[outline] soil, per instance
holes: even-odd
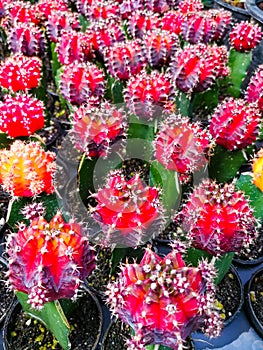
[[[217,301],[216,305],[221,314],[221,315],[225,322],[229,322],[230,320],[240,308],[243,300],[241,287],[238,278],[235,273],[234,270],[230,270],[224,277],[221,282],[220,282],[216,291],[216,297]]]
[[[263,327],[263,306],[262,308],[263,302],[263,271],[257,275],[253,280],[251,284],[250,293],[250,298],[253,308],[255,314],[258,320],[262,325]]]
[[[7,270],[7,266],[0,260],[0,296],[1,294],[0,303],[0,322],[2,322],[6,315],[6,314],[10,307],[15,297],[13,291],[12,291],[7,287],[6,282],[6,276],[5,274]]]
[[[62,350],[62,348],[43,324],[36,320],[28,317],[20,308],[20,312],[12,320],[16,324],[11,323],[8,328],[9,340],[9,349],[11,350],[15,349],[24,350]],[[69,338],[72,345],[72,350],[91,350],[98,337],[100,329],[101,315],[99,314],[97,306],[89,294],[86,294],[79,299],[81,307],[76,309],[70,317],[67,318],[72,328]]]

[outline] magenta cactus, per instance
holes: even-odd
[[[263,65],[260,65],[252,76],[246,91],[246,100],[250,103],[255,103],[261,112],[262,114],[263,110]]]
[[[31,23],[22,23],[20,24],[16,24],[16,26],[11,28],[7,36],[7,40],[10,48],[13,53],[17,53],[18,52],[23,54],[26,56],[37,56],[44,53],[46,47],[46,43],[43,31],[35,25]]]
[[[38,24],[39,20],[36,12],[34,8],[30,3],[31,2],[25,2],[20,0],[16,0],[14,1],[8,1],[6,5],[6,14],[8,18],[12,25],[16,25],[22,23],[31,23]]]
[[[174,107],[174,103],[172,99],[174,94],[173,86],[171,82],[171,77],[168,73],[166,74],[160,73],[156,71],[152,71],[148,76],[145,71],[144,71],[139,74],[130,78],[127,83],[127,87],[124,95],[125,101],[128,107],[132,113],[139,117],[143,118],[147,120],[152,120],[160,116],[165,109],[170,110]]]
[[[34,6],[35,11],[37,15],[41,22],[46,22],[54,10],[54,12],[60,11],[58,12],[67,12],[68,10],[67,2],[63,0],[55,0],[57,1],[51,0],[39,0]]]
[[[214,181],[209,180],[205,180],[198,186],[194,188],[182,210],[179,214],[183,229],[186,233],[187,240],[190,241],[193,247],[203,250],[213,255],[221,255],[230,252],[239,252],[250,244],[255,239],[257,222],[253,214],[253,211],[243,193],[236,190],[233,184],[218,184]]]
[[[203,326],[205,333],[212,337],[219,336],[223,323],[218,313],[214,309],[214,303],[215,287],[213,282],[216,272],[212,262],[203,261],[196,267],[188,267],[182,257],[182,244],[175,243],[171,252],[162,258],[149,249],[146,250],[140,263],[125,264],[120,267],[120,272],[116,281],[109,284],[107,291],[107,300],[113,313],[134,329],[135,334],[128,343],[128,350],[143,349],[145,345],[160,344],[178,350],[183,350],[186,338],[194,331]]]
[[[44,106],[43,102],[35,98],[29,96],[25,94],[19,94],[15,96],[7,95],[4,96],[4,101],[0,101],[0,127],[1,131],[7,133],[11,137],[27,136],[31,135],[36,131],[44,127],[45,118],[44,111]]]
[[[130,36],[134,38],[143,38],[143,36],[149,31],[158,28],[160,24],[160,18],[157,14],[150,11],[148,11],[144,9],[145,10],[137,11],[133,12],[129,17],[127,23],[127,30]]]
[[[186,14],[190,12],[195,12],[202,11],[204,8],[204,6],[201,0],[182,0],[184,1],[180,1],[178,5],[178,9],[181,13]]]
[[[261,114],[259,109],[254,104],[248,104],[245,100],[241,99],[227,98],[215,110],[210,121],[209,130],[216,143],[221,145],[230,150],[242,149],[253,143],[256,139],[259,133],[261,121]]]
[[[88,7],[88,11],[85,15],[90,21],[105,20],[113,20],[117,22],[119,21],[120,17],[120,13],[119,4],[113,0],[105,1],[99,0],[95,0],[97,1],[92,1],[90,6]]]
[[[41,216],[33,219],[28,227],[21,223],[17,233],[13,233],[9,235],[7,245],[7,253],[9,257],[9,261],[8,282],[13,290],[23,292],[28,295],[30,305],[34,308],[41,309],[45,303],[51,301],[63,298],[76,298],[81,283],[91,273],[95,266],[95,257],[93,249],[89,246],[88,239],[83,234],[80,225],[73,221],[65,222],[60,212],[58,212],[49,223]]]
[[[21,210],[21,212],[25,219],[32,221],[33,220],[40,217],[43,217],[45,214],[46,209],[43,203],[41,202],[34,202],[24,206]]]
[[[210,146],[210,140],[207,131],[201,128],[200,124],[196,122],[191,123],[188,118],[173,114],[171,115],[161,124],[155,140],[155,155],[157,160],[164,165],[167,169],[177,171],[180,175],[182,181],[185,182],[190,179],[190,174],[208,164],[208,153]]]
[[[93,33],[92,31],[88,31],[84,33],[82,32],[77,32],[73,30],[63,30],[59,38],[55,49],[58,54],[58,58],[59,62],[63,65],[68,65],[76,61],[79,62],[85,62],[89,61],[93,56],[94,58],[94,53],[92,45]]]
[[[79,16],[75,13],[68,11],[66,11],[52,10],[49,16],[48,15],[46,26],[49,39],[53,42],[57,42],[60,36],[62,31],[69,30],[72,34],[72,30],[80,30]]]
[[[242,22],[235,24],[231,30],[230,35],[229,33],[230,39],[230,43],[233,48],[237,51],[241,51],[242,52],[246,51],[250,51],[256,47],[259,43],[261,41],[262,35],[262,31],[259,25],[255,23],[251,23],[246,21],[242,21]]]
[[[126,137],[125,133],[127,126],[127,116],[123,110],[119,110],[107,102],[102,102],[98,108],[91,105],[83,105],[74,111],[72,133],[76,148],[82,151],[89,157],[106,157],[114,143],[118,142],[118,151],[120,148],[121,140]]]
[[[142,70],[146,65],[147,62],[143,50],[142,43],[138,40],[132,40],[134,41],[119,42],[115,43],[110,47],[104,51],[104,55],[108,70],[113,77],[123,80],[126,80],[142,71]]]
[[[228,75],[230,71],[227,66],[228,54],[226,46],[211,46],[200,43],[195,45],[188,45],[183,49],[178,51],[172,60],[170,65],[172,74],[176,87],[180,90],[187,93],[204,91],[210,88],[214,83],[216,79],[224,77]]]
[[[177,35],[163,30],[157,29],[149,31],[144,37],[143,40],[145,52],[148,61],[151,67],[157,67],[165,65],[169,63],[171,56],[173,56],[179,47],[179,40]]]
[[[172,10],[174,11],[169,11],[164,13],[163,17],[161,19],[161,28],[170,32],[178,35],[181,34],[182,30],[182,26],[184,19],[184,15],[182,12]]]
[[[71,103],[76,105],[80,105],[87,102],[89,98],[95,98],[100,99],[104,93],[105,87],[104,75],[102,70],[98,68],[95,64],[91,63],[74,62],[63,67],[60,83],[60,90],[63,97]]]
[[[100,244],[106,245],[116,244],[121,247],[126,247],[128,246],[135,247],[144,243],[151,237],[158,234],[163,228],[163,210],[160,202],[158,189],[154,187],[150,187],[143,183],[138,173],[128,181],[125,176],[118,170],[108,174],[106,185],[98,190],[94,196],[98,203],[96,207],[92,209],[92,216],[100,225],[103,233],[100,238]]]

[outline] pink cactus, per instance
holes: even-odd
[[[38,217],[32,220],[28,228],[22,222],[17,233],[13,233],[8,237],[7,248],[7,253],[9,257],[9,262],[8,281],[12,289],[16,291],[20,291],[28,294],[29,302],[33,308],[41,309],[45,303],[51,301],[63,298],[76,298],[80,286],[86,277],[90,275],[95,266],[95,258],[93,249],[89,245],[88,240],[83,234],[80,225],[73,221],[65,222],[60,212],[58,212],[49,223],[42,217]]]
[[[246,100],[250,103],[256,103],[257,106],[261,112],[262,114],[263,110],[263,65],[259,65],[256,71],[251,78],[251,79],[247,88],[246,95]]]
[[[172,109],[173,102],[172,98],[174,93],[173,86],[171,82],[171,76],[168,74],[163,74],[153,70],[149,76],[144,71],[136,76],[130,78],[127,83],[127,88],[125,91],[125,101],[130,111],[139,117],[144,118],[147,120],[152,120],[160,116],[165,109]]]
[[[226,46],[211,46],[200,43],[201,44],[187,46],[183,49],[178,51],[172,60],[170,65],[173,78],[177,88],[186,93],[197,92],[201,92],[210,88],[214,83],[216,79],[227,76],[230,72],[227,66],[228,54]]]
[[[21,53],[27,56],[36,56],[40,55],[44,53],[46,48],[46,43],[44,33],[40,28],[35,25],[31,23],[22,23],[20,24],[16,24],[16,26],[11,28],[7,36],[7,40],[10,48],[13,53]]]
[[[90,21],[105,20],[113,20],[117,22],[119,21],[120,17],[120,13],[119,4],[113,0],[106,1],[98,0],[94,0],[96,1],[92,1],[91,6],[90,4],[88,13],[84,13]]]
[[[194,12],[201,11],[204,9],[204,6],[201,0],[182,0],[184,1],[180,1],[178,5],[178,9],[181,13],[186,14],[190,12]]]
[[[144,35],[150,30],[158,28],[160,23],[160,18],[157,14],[150,11],[144,10],[140,11],[136,11],[131,14],[128,19],[127,24],[127,30],[130,36],[134,38],[143,38]]]
[[[79,17],[77,13],[69,12],[71,11],[66,11],[52,10],[49,16],[48,15],[46,26],[49,39],[53,42],[57,42],[60,36],[61,36],[61,32],[67,30],[71,31],[72,30],[79,30],[80,26]]]
[[[27,95],[20,94],[15,96],[7,95],[4,96],[4,102],[0,101],[0,127],[1,131],[7,133],[10,137],[27,136],[32,135],[36,131],[44,127],[44,106],[43,102]]]
[[[182,223],[182,227],[186,233],[187,240],[191,242],[194,247],[205,251],[213,255],[221,255],[230,252],[239,252],[255,239],[256,235],[256,228],[257,222],[253,214],[253,210],[250,208],[249,203],[244,194],[240,191],[236,191],[233,184],[226,184],[222,185],[210,180],[206,180],[197,187],[192,192],[179,215]]]
[[[241,149],[246,147],[255,141],[259,133],[261,118],[261,114],[258,108],[252,104],[248,104],[245,100],[241,99],[227,98],[216,108],[211,118],[209,130],[216,143],[221,145],[230,150]]]
[[[87,157],[106,157],[111,149],[112,145],[118,141],[118,149],[120,150],[120,141],[125,138],[125,131],[127,127],[126,123],[127,121],[127,116],[123,110],[119,110],[107,102],[102,102],[99,107],[94,107],[90,105],[83,105],[76,109],[73,115],[73,121],[72,134],[75,142],[76,148],[86,153]]]
[[[11,1],[7,3],[6,8],[6,12],[7,16],[12,24],[14,25],[22,23],[31,23],[38,24],[39,20],[34,8],[30,3],[31,2],[26,2],[19,0],[14,0],[16,1]]]
[[[100,225],[103,233],[99,241],[105,245],[116,244],[121,247],[134,246],[143,244],[153,236],[158,234],[163,227],[163,210],[159,198],[159,191],[154,187],[150,187],[144,184],[138,173],[128,181],[119,170],[109,174],[106,185],[98,190],[94,196],[99,204],[92,210],[92,216]]]
[[[126,80],[142,71],[142,70],[146,65],[146,59],[143,53],[142,43],[137,40],[132,41],[128,41],[119,43],[115,43],[105,51],[104,50],[104,54],[107,66],[110,73],[113,77],[123,80]]]
[[[85,16],[88,16],[90,9],[90,7],[94,1],[95,0],[76,0],[75,2],[79,13]]]
[[[219,335],[223,324],[218,313],[214,309],[215,287],[213,283],[213,279],[216,273],[213,264],[206,261],[201,262],[197,267],[187,267],[182,256],[182,246],[177,243],[169,254],[162,258],[149,249],[146,250],[140,263],[126,264],[120,267],[121,271],[116,281],[109,284],[107,291],[107,300],[113,313],[117,315],[122,321],[130,325],[135,330],[135,335],[128,343],[128,350],[143,349],[145,345],[160,344],[174,349],[181,350],[185,349],[185,339],[194,331],[203,325],[205,333],[214,338]]]
[[[77,32],[73,30],[63,30],[57,43],[56,47],[56,51],[58,54],[58,59],[62,65],[68,65],[76,61],[79,62],[85,62],[89,61],[93,56],[94,58],[94,53],[92,45],[92,41],[93,35],[92,31],[88,31],[84,33],[82,32]]]
[[[55,165],[55,153],[47,151],[47,152],[42,148],[39,142],[32,142],[26,143],[19,140],[17,140],[11,144],[10,149],[4,149],[0,150],[0,182],[2,185],[4,190],[10,193],[14,196],[29,197],[35,196],[43,192],[49,194],[54,191],[53,178],[56,166]]]
[[[22,91],[26,91],[30,89],[38,87],[40,83],[41,77],[42,61],[37,57],[27,57],[20,53],[16,53],[6,58],[0,65],[0,86],[13,92]]]
[[[181,179],[188,180],[191,173],[198,170],[203,166],[207,165],[208,161],[208,154],[210,143],[209,137],[207,132],[203,130],[198,122],[191,123],[187,117],[182,117],[178,115],[170,115],[160,126],[159,131],[156,136],[155,145],[156,159],[168,169],[176,171],[181,175]]]
[[[59,12],[63,11],[67,12],[68,10],[67,2],[63,0],[55,0],[57,1],[51,0],[40,0],[34,5],[35,7],[35,11],[39,19],[43,22],[45,22],[49,17],[54,10],[54,12],[59,11]]]
[[[90,63],[84,63],[75,62],[63,67],[63,71],[61,75],[60,86],[60,90],[63,97],[71,103],[76,105],[80,105],[87,102],[91,98],[101,98],[103,94],[105,89],[105,85],[103,71],[94,64]]]
[[[182,26],[184,19],[185,15],[179,11],[176,11],[172,10],[174,11],[169,11],[165,13],[161,19],[161,28],[170,32],[178,35],[181,34],[182,30]]]
[[[179,47],[179,40],[177,35],[163,30],[159,30],[158,29],[149,31],[143,38],[144,47],[147,59],[151,67],[156,67],[168,64],[170,60],[171,56],[173,56]]]
[[[258,45],[262,38],[262,31],[261,27],[257,24],[244,21],[243,21],[239,23],[238,23],[233,26],[229,35],[230,39],[230,43],[233,48],[237,51],[241,51],[242,52],[246,51],[250,51],[256,47]]]

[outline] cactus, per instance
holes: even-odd
[[[229,74],[229,69],[227,66],[228,55],[226,46],[211,46],[200,43],[195,45],[188,45],[183,49],[178,51],[171,61],[170,68],[171,66],[171,73],[177,88],[182,91],[187,93],[196,92],[202,92],[212,87],[216,80],[216,79],[224,77]]]
[[[75,110],[72,118],[73,120],[72,134],[75,142],[76,148],[84,152],[89,157],[106,157],[111,149],[112,145],[116,142],[118,142],[118,150],[120,150],[120,141],[125,138],[125,131],[127,127],[126,122],[127,117],[124,111],[116,109],[107,102],[102,102],[98,108],[91,105],[84,105]]]
[[[156,159],[168,169],[179,172],[182,182],[189,180],[190,174],[198,170],[203,166],[207,165],[208,161],[208,153],[210,145],[209,134],[204,130],[203,130],[198,122],[191,123],[187,117],[183,117],[179,115],[171,115],[161,124],[155,140],[155,153]]]
[[[238,23],[233,26],[229,35],[230,41],[230,45],[237,51],[242,52],[246,51],[250,51],[256,47],[259,43],[261,41],[262,35],[262,31],[259,25],[257,24],[243,21],[239,23]]]
[[[0,101],[0,127],[1,131],[7,133],[10,137],[27,136],[31,135],[36,131],[44,127],[44,106],[43,102],[36,99],[25,94],[20,94],[15,96],[7,95],[4,96],[4,102]]]
[[[42,21],[40,22],[45,22],[49,18],[52,13],[52,12],[56,12],[58,11],[62,12],[67,12],[68,10],[67,2],[63,0],[55,0],[57,1],[51,0],[39,0],[34,6],[34,8],[38,18]]]
[[[7,245],[7,253],[9,257],[9,261],[8,282],[13,290],[23,292],[28,294],[29,302],[33,308],[41,309],[46,302],[64,298],[76,298],[80,284],[92,271],[95,267],[95,258],[93,249],[89,246],[87,237],[83,236],[80,225],[72,221],[68,223],[64,221],[60,212],[58,212],[49,223],[41,216],[33,219],[28,227],[21,223],[17,232],[9,235]]]
[[[254,156],[252,164],[253,178],[253,183],[263,192],[263,149],[259,150],[255,157]]]
[[[19,24],[16,24],[16,26],[10,29],[7,36],[7,40],[12,53],[20,52],[26,56],[39,56],[45,52],[46,47],[46,43],[43,31],[35,25],[31,23],[23,23]]]
[[[184,14],[179,11],[169,11],[165,13],[161,19],[161,28],[170,32],[178,35],[181,34],[182,30],[182,26],[184,19]]]
[[[95,64],[91,63],[74,62],[64,67],[60,77],[61,78],[59,84],[61,94],[65,99],[71,103],[76,105],[80,105],[87,102],[91,98],[101,98],[104,93],[105,87],[104,75],[102,70],[98,68]]]
[[[168,73],[164,74],[156,71],[152,71],[148,76],[144,71],[139,74],[130,78],[127,83],[127,87],[124,93],[125,102],[132,113],[141,118],[148,120],[153,120],[161,116],[162,112],[166,109],[171,110],[174,104],[172,99],[174,94],[174,90],[171,81],[171,77]]]
[[[159,191],[154,187],[150,187],[144,184],[138,174],[134,175],[131,179],[127,180],[121,172],[118,170],[108,174],[108,179],[104,187],[100,188],[94,196],[98,203],[96,207],[91,209],[93,218],[100,224],[103,233],[100,239],[100,243],[107,245],[115,243],[119,246],[126,247],[135,247],[144,243],[151,237],[158,234],[163,227],[163,210],[159,198]]]
[[[8,22],[9,20],[13,26],[14,25],[22,23],[31,23],[38,24],[39,20],[36,13],[34,8],[29,2],[25,2],[20,0],[17,0],[13,1],[8,1],[6,5],[6,14],[8,18]]]
[[[0,150],[0,182],[2,185],[4,190],[10,193],[14,196],[18,196],[29,197],[37,195],[44,191],[49,194],[54,191],[53,181],[53,177],[55,169],[55,155],[53,152],[45,151],[38,142],[31,142],[27,143],[17,140],[11,144],[10,149],[4,149]]]
[[[177,217],[181,222],[183,230],[186,232],[186,239],[191,242],[192,246],[213,255],[222,255],[229,252],[239,252],[250,244],[257,235],[256,230],[257,222],[253,214],[253,211],[244,195],[242,191],[237,191],[232,183],[222,185],[210,180],[204,180],[199,186],[195,187]]]
[[[138,38],[142,39],[145,34],[150,30],[158,28],[160,23],[160,19],[158,15],[157,14],[150,11],[148,11],[144,9],[144,10],[140,11],[136,11],[131,14],[128,19],[127,26],[127,30],[130,36],[134,38]]]
[[[200,0],[183,0],[185,1],[180,1],[178,5],[178,9],[181,13],[186,14],[190,12],[193,12],[202,11],[204,8],[203,2]]]
[[[68,65],[76,61],[79,62],[86,62],[90,60],[94,55],[92,44],[93,33],[91,31],[83,33],[81,32],[77,32],[73,30],[63,30],[58,40],[55,51],[57,52],[59,62],[63,65]]]
[[[260,65],[252,76],[246,91],[246,100],[250,103],[256,103],[257,106],[261,112],[262,114],[263,110],[263,65]]]
[[[33,220],[40,217],[43,217],[45,214],[46,209],[43,203],[41,202],[34,202],[24,206],[21,210],[21,212],[25,219],[32,221]]]
[[[92,1],[90,6],[88,8],[88,12],[85,13],[85,15],[91,22],[101,20],[115,20],[117,23],[120,17],[120,11],[118,2],[113,1],[109,0],[110,1],[95,0],[97,1]]]
[[[255,105],[249,104],[244,99],[235,99],[231,97],[224,100],[215,110],[210,121],[209,130],[216,143],[221,145],[229,150],[243,149],[254,142],[258,136],[261,122],[261,113]]]
[[[107,67],[111,75],[116,78],[123,80],[126,80],[142,71],[142,70],[146,65],[146,59],[143,53],[143,50],[141,42],[137,40],[124,42],[115,43],[110,47],[104,51],[104,55]]]
[[[68,11],[56,11],[52,10],[49,16],[48,15],[46,26],[49,39],[53,42],[57,42],[60,37],[63,30],[79,30],[80,28],[79,16],[75,13]]]
[[[163,30],[155,29],[157,30],[152,30],[147,33],[143,38],[144,48],[147,59],[151,67],[157,67],[165,65],[169,63],[171,58],[179,48],[179,40],[177,35]]]
[[[186,338],[194,331],[203,326],[205,333],[212,337],[219,335],[223,324],[218,313],[214,309],[215,286],[212,281],[216,273],[212,262],[203,261],[196,267],[188,267],[183,260],[182,251],[183,247],[176,242],[171,252],[163,258],[160,257],[148,248],[146,250],[140,263],[126,264],[121,266],[119,275],[116,281],[109,284],[106,293],[108,302],[113,313],[134,329],[135,335],[128,343],[128,350],[143,349],[148,344],[161,344],[179,350],[183,350]]]
[[[6,58],[0,65],[0,86],[13,92],[22,91],[26,91],[30,89],[38,87],[40,83],[42,72],[41,74],[42,65],[41,60],[37,57],[27,57],[20,53],[16,53]]]

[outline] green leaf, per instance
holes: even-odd
[[[179,113],[185,116],[189,116],[189,111],[191,100],[191,95],[189,94],[187,94],[181,91],[180,90],[176,96],[175,101],[177,109]]]
[[[181,188],[178,173],[172,170],[167,169],[161,164],[156,160],[152,162],[150,172],[150,180],[152,185],[162,188],[161,196],[161,200],[165,210],[165,215],[169,221],[174,212],[178,207],[180,203],[181,195]]]
[[[150,350],[173,350],[169,347],[167,347],[163,345],[147,345],[145,348],[145,349]]]
[[[218,92],[218,88],[217,86],[213,86],[212,88],[203,92],[193,94],[193,99],[191,103],[191,107],[192,111],[191,114],[194,114],[195,112],[199,113],[201,111],[202,115],[203,115],[205,111],[206,116],[209,112],[212,112],[214,108],[218,105],[218,99],[219,95]]]
[[[57,71],[60,69],[61,65],[58,59],[58,55],[56,51],[55,52],[56,44],[57,43],[51,42],[50,47],[51,51],[51,55],[52,59],[51,61],[52,73],[55,80],[56,74],[57,76]]]
[[[51,302],[45,303],[41,310],[36,310],[32,308],[28,302],[28,294],[21,292],[17,292],[16,294],[24,310],[29,316],[34,318],[40,321],[45,325],[47,329],[49,329],[58,341],[64,350],[69,350],[70,348],[69,338],[68,338],[70,331],[70,327],[67,320],[62,308],[58,301]]]
[[[252,51],[246,52],[240,52],[236,51],[232,48],[231,47],[229,57],[228,64],[231,69],[231,72],[229,76],[225,79],[225,83],[229,84],[228,85],[226,92],[229,95],[237,98],[240,97],[242,83],[247,74],[247,70],[249,65],[250,65],[252,57]]]
[[[87,198],[89,197],[91,193],[95,192],[93,180],[94,167],[95,167],[97,160],[97,158],[93,159],[89,159],[84,155],[80,164],[78,172],[79,174],[79,186],[80,196],[83,202],[87,204]]]
[[[111,99],[114,104],[116,104],[123,103],[124,101],[123,95],[124,83],[119,80],[114,78],[110,75],[108,75],[107,80],[107,90],[105,96],[107,98]]]
[[[6,133],[1,133],[0,131],[0,149],[7,148],[13,141],[13,139],[8,137]]]
[[[252,173],[245,173],[240,175],[239,179],[236,181],[235,186],[240,190],[244,192],[246,196],[248,196],[250,201],[250,205],[254,210],[254,216],[262,221],[263,219],[263,194],[261,190],[256,186],[254,184],[252,180]]]
[[[81,30],[82,32],[86,32],[86,30],[88,27],[90,23],[86,17],[82,15],[80,15],[79,17],[80,27],[81,25]]]
[[[220,182],[224,182],[228,181],[232,179],[236,176],[239,169],[242,164],[246,162],[247,158],[247,154],[249,154],[251,150],[247,149],[247,153],[245,153],[245,150],[240,150],[230,151],[223,147],[217,144],[214,151],[214,155],[211,157],[208,169],[209,171],[209,177]]]

